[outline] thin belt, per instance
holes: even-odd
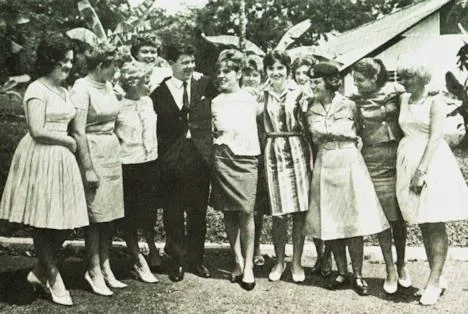
[[[266,133],[266,135],[267,139],[268,137],[272,138],[279,137],[298,137],[303,136],[303,133],[299,132],[270,132]]]
[[[356,148],[356,143],[353,141],[328,141],[330,142],[325,142],[320,144],[319,147],[321,149],[330,150],[334,150],[346,148],[352,148],[350,147]]]

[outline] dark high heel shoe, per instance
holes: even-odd
[[[250,283],[249,283],[242,281],[241,280],[240,284],[243,289],[247,291],[249,291],[253,290],[256,284],[256,282],[255,281]]]
[[[240,283],[242,280],[242,276],[243,276],[242,272],[241,274],[232,274],[231,272],[230,277],[230,282],[233,283]]]
[[[349,283],[349,278],[345,275],[340,274],[333,280],[328,282],[327,286],[325,287],[329,290],[337,290],[344,289]]]
[[[361,278],[355,278],[353,282],[353,288],[356,292],[357,293],[362,296],[367,296],[369,295],[368,286],[366,282]]]

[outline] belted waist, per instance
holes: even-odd
[[[352,147],[356,148],[356,142],[352,141],[328,141],[330,142],[325,142],[320,144],[319,147],[321,149],[330,150],[334,150],[346,148],[350,148]]]
[[[270,138],[279,137],[288,137],[303,136],[303,133],[299,132],[267,132],[266,135],[267,139],[269,136]]]

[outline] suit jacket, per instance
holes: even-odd
[[[211,160],[212,140],[211,127],[211,99],[216,95],[216,90],[210,78],[203,75],[200,79],[196,80],[192,78],[191,83],[190,97],[189,120],[187,121],[185,113],[179,109],[166,83],[167,79],[150,95],[153,101],[154,108],[158,116],[157,134],[158,138],[158,150],[159,160],[162,167],[177,167],[178,160],[185,157],[179,155],[184,144],[185,146],[187,128],[190,129],[191,139],[206,164],[210,166]]]

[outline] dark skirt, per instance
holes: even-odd
[[[159,170],[159,166],[157,160],[136,164],[122,164],[123,174],[124,202],[125,210],[125,217],[136,221],[152,223],[156,218],[156,210],[161,207],[158,194]]]
[[[362,154],[369,172],[376,192],[381,205],[388,221],[402,221],[403,219],[398,204],[396,196],[396,162],[398,143],[394,141],[374,145],[364,146],[362,150]]]
[[[258,177],[256,197],[254,210],[256,215],[270,215],[271,213],[266,179],[264,163],[264,158],[262,154],[258,159]]]
[[[215,210],[226,211],[238,211],[248,213],[253,213],[255,205],[258,177],[258,158],[255,156],[238,156],[233,153],[227,145],[215,145],[213,163],[213,174],[211,204]]]

